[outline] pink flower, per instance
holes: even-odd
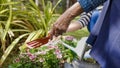
[[[58,46],[54,46],[55,49],[58,49]]]
[[[50,50],[54,49],[54,46],[53,45],[49,45],[48,48]]]
[[[57,58],[61,59],[62,57],[62,55],[60,49],[56,49],[55,52]]]
[[[49,45],[48,48],[50,50],[54,49],[58,49],[58,46],[54,45]]]
[[[46,54],[46,51],[42,51],[41,54],[44,55]]]
[[[57,54],[57,58],[61,59],[62,58],[62,54]]]
[[[33,55],[29,56],[29,59],[33,61],[35,61],[33,60],[37,57],[36,56],[32,54]]]
[[[56,49],[55,52],[55,54],[60,54],[62,52],[58,49]]]
[[[20,60],[21,59],[17,58],[16,57],[15,62],[20,62]]]
[[[72,36],[69,36],[65,37],[65,40],[71,41],[75,38]]]
[[[32,55],[32,52],[31,54],[29,49],[27,49],[27,55],[30,56]]]
[[[32,56],[32,53],[28,52],[27,54],[28,56]]]
[[[46,51],[41,51],[37,53],[37,55],[42,54],[40,55],[45,55],[46,53]]]

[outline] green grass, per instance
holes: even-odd
[[[86,27],[84,28],[83,28],[73,32],[68,32],[63,35],[69,35],[73,36],[77,39],[79,40],[81,37],[85,37],[89,35],[89,33]]]

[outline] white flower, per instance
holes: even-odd
[[[39,54],[44,55],[46,54],[46,51],[37,51],[39,52],[35,53],[35,55],[41,55]]]
[[[61,53],[62,52],[58,49],[56,49],[55,52],[56,55]]]
[[[64,38],[66,39],[64,40],[73,41],[74,37],[72,36],[68,36]]]
[[[57,58],[61,59],[62,58],[62,54],[57,54]]]
[[[40,62],[44,62],[44,59],[42,58],[39,59]]]

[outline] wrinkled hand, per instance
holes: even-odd
[[[64,33],[65,33],[69,25],[70,24],[62,21],[61,22],[57,22],[54,24],[53,25],[53,26],[50,32],[51,36],[51,37],[56,36],[56,37],[63,34]]]

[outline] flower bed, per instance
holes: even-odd
[[[63,68],[64,62],[72,63],[70,62],[75,58],[77,58],[77,55],[73,52],[65,47],[61,44],[60,43],[56,44],[52,44],[52,43],[46,46],[45,45],[37,48],[29,49],[25,50],[23,53],[22,51],[18,57],[16,57],[16,58],[10,66],[9,64],[9,68]],[[63,41],[68,44],[73,46],[74,47],[76,46],[77,42],[72,36],[67,36],[67,37],[60,39]]]

